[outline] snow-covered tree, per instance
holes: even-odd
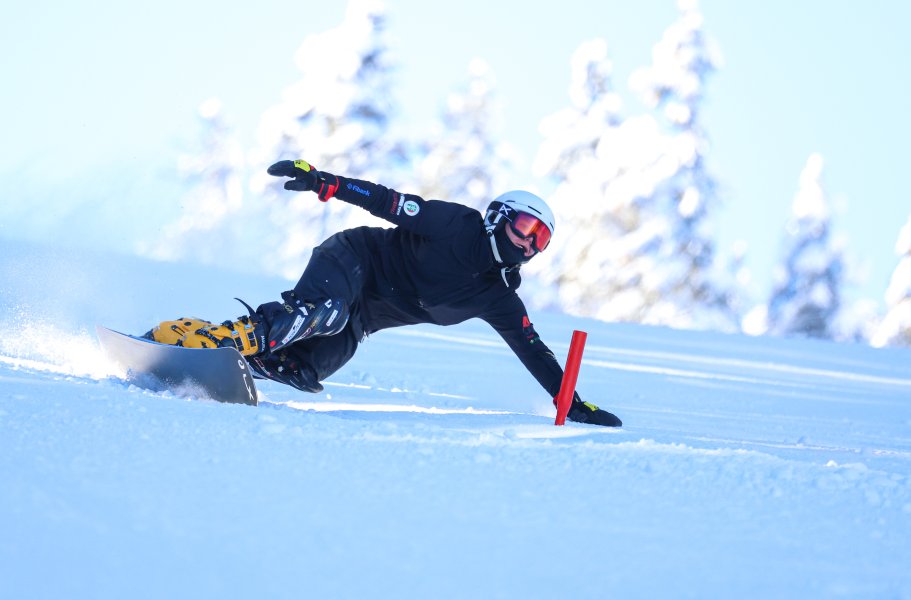
[[[660,292],[661,318],[669,325],[681,324],[734,330],[739,319],[734,308],[735,300],[729,286],[723,283],[716,262],[715,247],[709,222],[711,213],[717,202],[717,183],[707,167],[709,144],[701,119],[701,113],[707,80],[721,62],[719,53],[703,31],[703,18],[695,0],[679,0],[680,18],[666,30],[661,40],[653,49],[652,65],[634,72],[630,83],[653,108],[660,109],[671,130],[667,157],[676,161],[675,172],[657,185],[654,196],[658,210],[667,211],[669,230],[664,233],[658,268],[664,275],[655,290]]]
[[[841,290],[844,273],[844,262],[841,250],[831,240],[828,202],[821,181],[823,158],[817,154],[811,154],[801,174],[798,192],[794,198],[791,217],[787,224],[783,247],[783,262],[776,270],[773,290],[767,308],[767,332],[776,335],[798,335],[829,339],[836,337],[834,324],[842,304]]]
[[[901,230],[894,249],[900,258],[889,284],[885,296],[887,307],[887,312],[874,336],[871,341],[874,346],[900,346],[911,347],[911,215],[908,221]]]
[[[439,125],[429,138],[420,144],[421,156],[417,163],[418,189],[423,197],[456,201],[483,211],[494,196],[504,191],[515,163],[515,154],[508,144],[498,141],[498,113],[496,101],[496,83],[494,75],[488,63],[476,58],[469,64],[469,79],[464,89],[450,94]]]
[[[575,314],[605,317],[601,309],[617,287],[614,280],[616,240],[633,225],[623,223],[611,211],[636,210],[629,202],[630,194],[616,192],[622,185],[608,185],[630,172],[639,156],[634,149],[648,146],[637,144],[626,152],[619,151],[621,132],[621,101],[612,84],[613,65],[608,56],[607,44],[602,38],[582,43],[571,57],[570,105],[543,120],[539,128],[544,138],[533,166],[537,175],[554,177],[558,185],[548,199],[556,217],[556,234],[548,250],[522,270],[544,289],[532,296],[538,304],[551,305]],[[629,220],[637,223],[634,214]]]
[[[714,249],[706,227],[708,213],[715,196],[715,184],[705,168],[706,141],[698,118],[704,81],[715,64],[701,30],[702,20],[692,3],[681,3],[681,19],[670,28],[655,49],[653,66],[637,72],[631,82],[670,118],[667,125],[649,114],[622,119],[619,99],[610,82],[611,66],[604,41],[587,42],[578,49],[572,60],[571,106],[544,120],[541,127],[546,139],[536,160],[536,171],[556,177],[558,185],[551,198],[557,217],[557,233],[551,250],[527,269],[558,288],[558,304],[566,311],[604,319],[732,330],[737,328],[728,293],[714,282]]]
[[[178,171],[190,188],[187,194],[182,198],[180,215],[176,220],[164,228],[152,243],[141,249],[144,254],[164,260],[191,260],[212,264],[221,264],[241,258],[237,252],[236,235],[241,233],[240,212],[243,206],[243,180],[244,158],[241,146],[227,123],[220,100],[213,98],[200,105],[198,113],[201,130],[200,146],[194,153],[180,156]]]
[[[348,226],[368,222],[379,224],[363,211],[353,211],[349,205],[339,202],[320,203],[310,196],[294,198],[282,189],[282,182],[265,174],[266,167],[277,160],[304,158],[320,169],[348,176],[396,183],[396,167],[403,169],[407,166],[406,151],[390,130],[390,122],[395,112],[392,90],[394,69],[385,35],[386,10],[381,0],[350,0],[344,22],[337,28],[306,38],[294,56],[302,78],[284,90],[281,101],[264,113],[258,134],[258,145],[253,155],[254,176],[251,187],[270,215],[267,231],[260,232],[270,240],[265,269],[292,277],[299,275],[313,247],[331,234]]]
[[[571,58],[570,106],[543,120],[541,124],[541,131],[545,138],[536,160],[535,170],[566,180],[583,164],[596,158],[602,138],[623,121],[620,115],[622,104],[619,94],[614,91],[612,79],[613,65],[608,56],[608,48],[605,40],[598,38],[581,44]]]

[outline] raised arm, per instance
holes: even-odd
[[[412,194],[404,194],[382,185],[367,181],[344,177],[318,170],[304,160],[283,160],[268,167],[268,173],[275,176],[293,178],[284,184],[284,188],[293,191],[312,191],[318,194],[319,199],[324,202],[335,198],[364,209],[372,214],[393,224],[422,235],[432,236],[446,233],[455,219],[464,215],[465,206],[434,200],[429,201]]]

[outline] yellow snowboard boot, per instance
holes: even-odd
[[[166,321],[153,328],[146,336],[154,341],[165,344],[196,348],[234,347],[244,356],[251,356],[261,353],[263,349],[262,338],[257,335],[264,329],[259,324],[246,315],[235,321],[226,321],[220,324],[214,324],[208,321],[196,318],[183,318],[172,321]]]
[[[334,335],[343,330],[348,321],[350,312],[346,300],[330,299],[312,302],[299,299],[292,291],[282,292],[283,302],[268,302],[259,306],[255,311],[243,301],[250,314],[218,324],[196,318],[186,318],[162,322],[143,336],[148,339],[165,344],[196,348],[235,347],[244,357],[276,352],[298,341],[313,337]]]

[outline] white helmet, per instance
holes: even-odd
[[[553,213],[543,199],[532,193],[521,190],[513,190],[496,197],[488,206],[484,220],[484,224],[488,232],[492,234],[502,221],[514,222],[516,213],[524,213],[532,216],[541,221],[549,232],[546,240],[536,240],[542,244],[536,248],[539,251],[543,250],[555,232],[555,219]]]

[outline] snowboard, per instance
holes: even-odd
[[[163,344],[118,332],[102,326],[95,326],[104,353],[113,361],[127,371],[126,380],[139,387],[156,391],[170,391],[182,397],[204,397],[223,402],[257,406],[258,398],[251,370],[242,355],[234,348],[197,349]]]

